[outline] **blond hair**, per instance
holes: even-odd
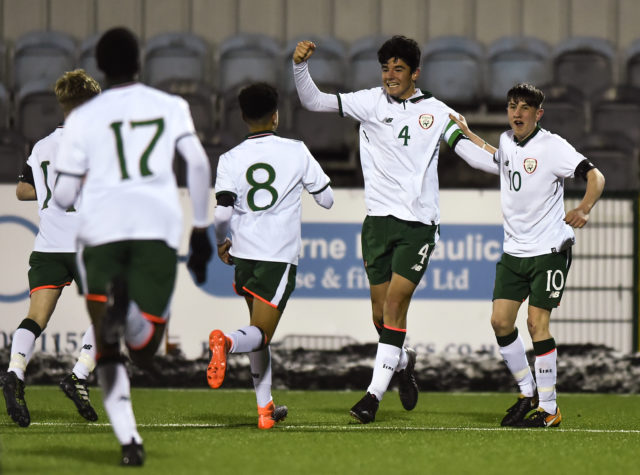
[[[71,112],[71,110],[97,95],[101,92],[100,86],[96,80],[91,77],[82,69],[75,70],[66,72],[56,81],[54,90],[58,101],[62,107],[65,116]]]

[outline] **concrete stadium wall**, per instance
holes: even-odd
[[[124,25],[131,28],[143,39],[168,31],[189,31],[203,36],[214,46],[226,37],[239,33],[262,33],[270,35],[284,42],[300,34],[329,34],[348,42],[372,34],[390,35],[400,33],[413,37],[420,42],[442,35],[465,35],[487,44],[502,36],[525,35],[537,37],[553,44],[572,36],[594,36],[609,39],[617,49],[623,49],[640,36],[637,27],[640,17],[640,3],[636,0],[491,0],[398,0],[387,2],[380,0],[0,0],[0,38],[11,43],[21,34],[34,30],[59,30],[81,39],[116,25]]]

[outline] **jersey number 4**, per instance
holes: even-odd
[[[148,159],[154,148],[165,127],[163,117],[157,119],[142,121],[131,121],[129,124],[132,130],[141,127],[156,127],[155,132],[151,140],[143,152],[139,159],[139,168],[141,176],[150,176],[152,173],[148,166]],[[130,178],[126,165],[126,161],[124,151],[124,147],[122,135],[122,120],[109,124],[114,133],[116,141],[116,145],[121,173],[121,178],[124,180]]]

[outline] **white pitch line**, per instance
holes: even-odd
[[[337,430],[350,431],[421,431],[428,432],[451,431],[489,432],[512,431],[516,432],[531,431],[537,431],[540,429],[533,428],[529,429],[502,427],[433,427],[407,426],[403,427],[387,426],[374,426],[357,424],[349,425],[278,425],[279,430],[300,430],[333,431]],[[201,428],[205,429],[232,428],[238,428],[244,426],[236,424],[161,423],[142,423],[136,425],[141,428]],[[640,430],[630,429],[590,429],[554,428],[548,432],[594,433],[640,434]],[[50,422],[32,422],[31,426],[73,427],[80,426],[87,428],[94,427],[111,427],[106,423],[72,423]]]

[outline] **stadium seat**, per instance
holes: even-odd
[[[0,83],[8,84],[9,80],[7,76],[7,48],[5,42],[0,38]]]
[[[457,36],[444,36],[430,40],[422,49],[422,69],[416,85],[424,91],[429,91],[437,98],[443,101],[452,107],[466,110],[479,108],[483,101],[483,73],[484,49],[481,44],[469,38]]]
[[[627,137],[611,134],[602,134],[590,133],[577,143],[576,149],[593,162],[596,167],[602,172],[605,177],[607,191],[636,191],[640,190],[639,162],[638,149]],[[585,189],[585,181],[575,179],[567,181],[567,189]]]
[[[215,113],[215,94],[212,88],[204,82],[187,79],[168,79],[156,85],[156,87],[169,93],[180,96],[186,100],[189,104],[196,131],[200,140],[204,142],[212,141],[217,128]]]
[[[199,36],[190,33],[176,32],[158,34],[146,41],[144,48],[144,81],[153,87],[168,80],[177,79],[188,79],[201,83],[210,82],[211,64],[211,51],[206,41]]]
[[[377,51],[388,38],[388,36],[375,35],[358,39],[351,44],[348,53],[348,57],[349,79],[347,83],[347,91],[354,91],[382,86],[381,73],[381,66],[377,58]]]
[[[0,82],[0,130],[9,127],[10,109],[10,105],[9,96],[7,91],[4,85]]]
[[[75,66],[76,48],[76,42],[72,37],[64,33],[53,31],[34,31],[20,36],[16,41],[13,54],[13,81],[12,88],[16,92],[26,84],[34,81],[45,81],[51,88],[59,76],[66,71],[73,70]]]
[[[27,144],[23,137],[15,131],[5,128],[0,130],[0,183],[6,183],[15,184],[25,162],[28,154]]]
[[[601,38],[591,37],[571,37],[557,45],[553,52],[553,67],[554,83],[574,87],[582,91],[587,99],[594,93],[611,86],[613,81],[613,75],[616,53],[614,48],[609,41]]]
[[[545,95],[545,99],[542,106],[544,110],[544,114],[540,122],[541,127],[551,132],[559,135],[571,143],[575,145],[575,141],[583,137],[586,131],[586,104],[584,96],[581,91],[570,86],[554,85],[549,86],[542,86],[541,88]]]
[[[487,105],[493,109],[505,109],[507,91],[518,83],[528,83],[538,87],[551,81],[551,70],[549,61],[551,50],[548,44],[539,39],[531,37],[503,37],[492,43],[488,48],[486,62],[487,67],[486,88],[486,97]]]
[[[220,43],[217,54],[217,62],[219,66],[218,83],[218,89],[223,94],[238,90],[242,86],[250,82],[263,81],[275,86],[279,84],[281,77],[281,49],[279,44],[269,36],[257,34],[240,34],[228,38]]]
[[[607,89],[592,100],[591,127],[595,133],[609,134],[616,135],[621,134],[631,139],[636,146],[640,146],[640,88],[629,86],[620,86]]]
[[[18,92],[16,100],[16,130],[32,145],[52,132],[64,119],[63,112],[57,100],[52,87],[48,79],[42,79],[40,80],[31,82],[23,86]]]
[[[631,86],[640,87],[640,38],[632,42],[625,53],[625,58],[624,62],[626,70],[626,83]]]
[[[97,34],[84,39],[80,44],[78,50],[79,50],[78,57],[78,68],[84,69],[86,73],[97,81],[104,89],[105,85],[104,78],[104,73],[99,70],[95,56],[95,47],[101,35]]]

